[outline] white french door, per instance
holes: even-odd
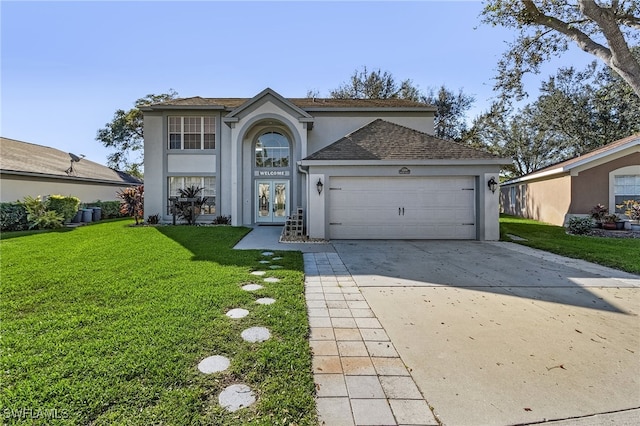
[[[289,213],[289,181],[285,180],[257,180],[255,188],[255,201],[256,223],[284,223]]]

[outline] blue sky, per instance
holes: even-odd
[[[460,89],[476,98],[471,117],[486,109],[495,95],[492,90],[496,64],[507,45],[516,36],[512,31],[480,24],[481,1],[349,2],[225,2],[209,1],[187,2],[120,1],[100,2],[86,1],[60,2],[2,1],[0,5],[1,23],[1,135],[87,156],[90,160],[105,164],[108,150],[95,140],[97,130],[110,121],[116,108],[129,109],[138,98],[175,89],[181,97],[252,97],[268,86],[286,97],[302,97],[312,88],[325,97],[363,66],[389,72],[399,81],[409,78],[422,90],[443,85],[455,91]],[[534,94],[539,81],[562,66],[582,67],[594,59],[576,48],[547,65],[542,77],[527,79],[527,89]]]

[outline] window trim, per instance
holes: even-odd
[[[176,152],[179,151],[212,151],[216,149],[217,143],[216,133],[217,127],[217,123],[216,116],[208,115],[197,116],[195,115],[167,115],[167,132],[166,147],[168,151]],[[185,131],[185,118],[190,119],[198,119],[200,130],[198,133],[188,132]],[[185,148],[185,135],[199,135],[199,148]],[[180,148],[172,148],[172,135],[179,135],[179,139]],[[178,118],[180,122],[176,124],[179,126],[179,132],[172,132],[172,119]],[[212,147],[206,147],[206,135],[213,135]],[[205,133],[205,128],[208,124],[210,132]],[[204,123],[209,119],[210,123]]]
[[[178,195],[171,193],[171,178],[177,178],[182,179],[181,189],[185,187],[185,179],[200,179],[199,187],[208,188],[211,193],[202,193],[202,196],[208,197],[208,201],[213,200],[212,204],[207,203],[208,207],[213,209],[213,213],[202,213],[202,216],[215,216],[218,211],[218,201],[217,190],[218,178],[214,175],[200,175],[196,176],[190,175],[168,175],[166,178],[166,183],[167,187],[166,191],[167,213],[171,214],[170,207],[169,197]],[[213,184],[210,188],[204,185],[206,179],[213,179]]]

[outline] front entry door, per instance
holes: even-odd
[[[289,213],[288,196],[289,198],[289,182],[278,180],[260,180],[256,182],[256,189],[255,193],[256,201],[256,223],[284,223]]]

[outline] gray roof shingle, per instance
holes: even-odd
[[[65,172],[70,167],[71,159],[69,154],[54,148],[48,147],[7,138],[0,137],[0,170],[4,173],[24,174],[61,177],[72,179],[106,181],[117,183],[141,184],[142,181],[126,173],[117,171],[84,158],[80,161],[73,164],[74,172],[71,176]]]
[[[308,156],[305,160],[442,160],[465,159],[495,159],[499,157],[484,151],[472,148],[460,143],[443,139],[403,126],[380,119],[375,120],[326,147]]]

